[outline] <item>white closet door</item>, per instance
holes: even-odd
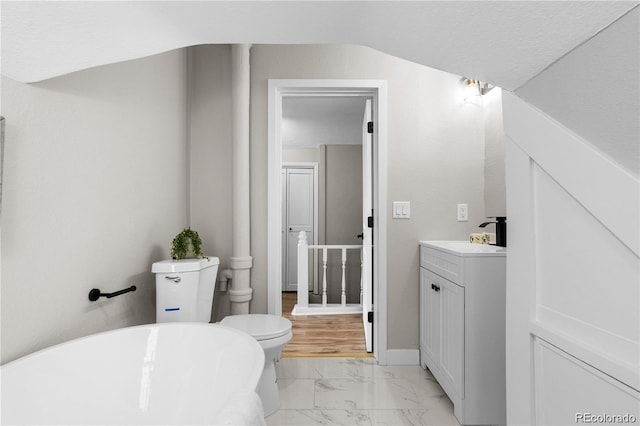
[[[283,288],[286,291],[297,291],[297,250],[298,236],[300,231],[306,232],[307,236],[307,241],[314,242],[314,180],[313,169],[309,168],[286,168],[286,224],[285,228],[287,236],[287,260],[285,280]]]

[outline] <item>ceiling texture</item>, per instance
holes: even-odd
[[[601,31],[637,5],[638,1],[320,1],[68,1],[5,1],[0,6],[2,47],[1,56],[2,74],[20,82],[34,82],[83,69],[147,56],[183,47],[207,43],[338,44],[358,44],[454,74],[473,77],[512,91],[520,87],[554,62]]]

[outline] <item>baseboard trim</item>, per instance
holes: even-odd
[[[387,365],[419,365],[420,361],[420,353],[418,349],[387,349]]]
[[[301,353],[287,352],[283,352],[281,356],[283,358],[372,358],[374,357],[372,353],[329,353]]]

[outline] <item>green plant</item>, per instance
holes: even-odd
[[[174,237],[171,248],[171,255],[172,259],[182,259],[186,258],[190,247],[191,247],[193,255],[197,258],[202,258],[203,256],[201,250],[202,243],[201,239],[196,231],[186,228]]]

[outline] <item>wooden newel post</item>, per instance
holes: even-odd
[[[299,307],[308,307],[308,297],[309,299],[308,290],[308,243],[306,233],[305,231],[300,231],[297,249],[297,303]]]

